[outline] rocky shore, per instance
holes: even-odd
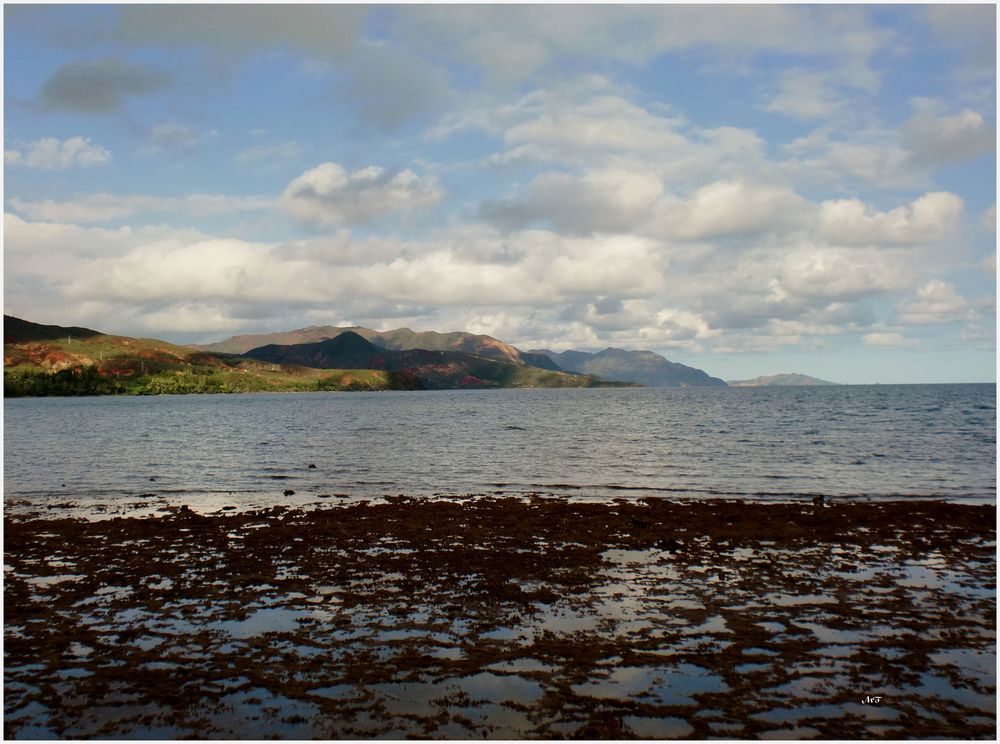
[[[595,504],[540,497],[415,500],[404,498],[323,509],[201,514],[186,509],[155,518],[5,520],[5,738],[269,738],[930,738],[995,738],[996,507],[922,502],[780,504],[652,499]]]

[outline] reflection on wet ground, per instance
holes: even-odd
[[[278,508],[259,513],[199,515],[187,510],[152,519],[6,521],[5,567],[5,736],[14,738],[112,737],[451,738],[995,738],[995,541],[993,507],[891,502],[818,507],[787,504],[628,502],[585,504],[547,498],[434,501],[390,499],[388,503],[304,512]]]

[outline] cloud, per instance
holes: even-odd
[[[190,153],[197,149],[201,144],[217,134],[214,129],[200,134],[191,127],[171,122],[163,122],[152,127],[149,134],[147,150],[151,152],[159,152],[181,154]]]
[[[61,141],[55,138],[44,138],[30,142],[4,152],[5,164],[22,166],[30,168],[51,170],[78,167],[83,168],[106,164],[112,160],[111,152],[98,145],[92,144],[89,138],[77,136]]]
[[[785,232],[803,224],[809,220],[812,209],[803,198],[789,189],[740,181],[715,181],[697,189],[687,200],[669,199],[660,204],[650,228],[653,234],[678,238],[699,240],[741,236],[745,237],[770,232]]]
[[[440,200],[444,193],[433,177],[421,178],[410,170],[388,171],[375,165],[349,173],[336,163],[327,162],[305,172],[290,183],[281,197],[281,205],[290,213],[303,221],[320,225],[365,224],[383,216],[410,212],[419,208],[432,206]]]
[[[919,346],[919,342],[913,339],[908,339],[898,332],[873,332],[864,335],[862,338],[864,344],[870,346],[894,348],[911,348]]]
[[[662,273],[666,264],[651,242],[631,236],[566,237],[547,231],[536,230],[519,233],[516,240],[525,250],[521,261],[487,264],[465,255],[461,243],[442,246],[426,245],[409,258],[362,268],[351,282],[351,292],[370,292],[397,302],[448,305],[529,305],[548,306],[603,294],[617,296],[624,299],[647,296],[662,288]]]
[[[802,248],[787,255],[778,262],[780,288],[800,297],[828,300],[854,300],[877,295],[907,287],[912,280],[913,269],[906,269],[904,261],[899,255],[876,251],[841,250],[826,248]]]
[[[397,130],[412,119],[430,113],[449,100],[450,92],[447,77],[443,70],[396,47],[381,43],[368,43],[361,49],[344,83],[340,87],[340,95],[356,105],[362,122],[368,127],[374,127],[384,131]]]
[[[687,141],[676,131],[681,120],[655,114],[629,99],[629,91],[598,75],[584,75],[548,88],[531,90],[511,103],[501,103],[491,100],[472,101],[443,117],[428,133],[431,139],[444,139],[468,130],[480,130],[502,138],[507,149],[492,155],[486,161],[487,165],[503,166],[528,162],[545,162],[558,161],[564,165],[592,162],[595,156],[665,153]]]
[[[237,163],[248,166],[269,164],[274,165],[297,159],[301,153],[301,148],[296,141],[292,140],[272,144],[256,146],[242,151],[235,158]]]
[[[992,206],[983,211],[980,217],[980,224],[988,231],[996,232],[997,226],[996,204],[993,204]]]
[[[480,210],[482,216],[503,229],[517,229],[535,222],[546,222],[563,232],[582,234],[597,232],[627,232],[644,219],[653,205],[662,195],[662,182],[656,174],[620,168],[616,169],[609,168],[588,173],[580,177],[558,172],[543,173],[536,177],[527,188],[524,196],[505,200],[491,200],[484,203]]]
[[[514,197],[484,200],[478,215],[503,231],[515,231],[534,225],[543,225],[565,234],[619,233],[644,235],[666,241],[708,241],[727,246],[735,239],[766,239],[777,246],[808,238],[820,244],[841,246],[910,246],[931,244],[948,236],[955,230],[964,206],[960,197],[949,192],[930,192],[904,206],[882,212],[856,198],[811,203],[789,187],[740,179],[717,180],[698,187],[686,195],[667,194],[663,184],[670,181],[659,168],[617,159],[616,165],[588,170],[580,174],[552,171],[540,173]]]
[[[39,101],[44,108],[67,110],[89,113],[106,113],[118,110],[129,97],[148,95],[167,87],[171,80],[166,74],[144,65],[131,63],[117,58],[79,59],[61,65],[43,85],[39,93]]]
[[[831,142],[824,147],[823,157],[819,160],[811,163],[817,171],[846,175],[854,180],[883,187],[910,185],[914,182],[914,175],[909,171],[910,161],[910,154],[893,140],[876,143],[849,141]]]
[[[754,131],[737,127],[693,128],[664,105],[644,106],[628,98],[633,93],[600,76],[588,75],[545,89],[533,90],[510,104],[475,102],[443,118],[427,135],[433,139],[443,139],[468,130],[479,130],[502,139],[506,148],[487,157],[482,163],[493,169],[556,163],[563,169],[589,170],[608,169],[657,170],[662,179],[676,188],[705,184],[706,180],[741,179],[752,173],[754,180],[768,180],[779,175],[779,165],[766,157],[767,142]]]
[[[844,79],[871,86],[873,77],[868,60],[895,38],[892,30],[873,28],[866,13],[844,8],[814,8],[802,6],[602,6],[573,6],[514,6],[437,6],[408,7],[399,13],[395,33],[421,50],[447,51],[477,66],[486,76],[495,79],[494,65],[510,56],[516,61],[499,80],[508,84],[541,71],[560,60],[613,62],[640,65],[667,53],[707,51],[717,58],[745,59],[763,53],[791,54],[830,59]]]
[[[982,115],[967,108],[950,116],[944,114],[939,103],[930,99],[916,98],[911,103],[915,113],[900,129],[901,142],[908,149],[912,162],[919,166],[936,166],[952,164],[991,154],[996,150],[996,126],[985,121]]]
[[[272,245],[219,238],[191,243],[168,241],[138,246],[123,256],[110,260],[102,259],[90,263],[77,274],[65,290],[68,297],[84,299],[110,299],[126,302],[154,303],[159,301],[186,302],[193,300],[255,300],[263,302],[288,302],[288,287],[295,287],[295,299],[300,302],[316,302],[328,298],[328,293],[315,282],[311,265],[277,256]]]
[[[103,328],[110,318],[141,330],[202,331],[192,320],[203,310],[211,327],[228,330],[260,326],[267,318],[316,317],[439,327],[496,328],[503,338],[592,347],[611,344],[631,348],[742,350],[808,343],[810,338],[879,330],[870,302],[912,287],[918,272],[904,249],[833,249],[821,246],[753,248],[741,253],[716,252],[687,263],[674,263],[675,249],[663,240],[626,234],[565,235],[549,230],[522,230],[505,234],[475,223],[439,230],[418,239],[353,235],[343,228],[330,235],[290,242],[258,242],[163,228],[93,228],[38,222],[6,215],[9,309],[55,321],[58,308],[65,315],[92,311]],[[105,205],[140,206],[106,194]],[[60,256],[58,271],[51,270],[52,256]],[[516,326],[523,335],[507,335]]]
[[[526,96],[508,113],[511,120],[502,133],[510,150],[507,156],[526,157],[541,160],[557,158],[571,161],[586,152],[656,153],[662,155],[685,143],[685,138],[674,130],[677,121],[651,114],[644,108],[618,95],[598,94],[578,102],[566,101],[558,92],[538,91]],[[497,125],[504,126],[502,119]]]
[[[98,193],[63,202],[51,200],[33,201],[12,198],[8,201],[15,211],[33,220],[62,223],[93,223],[114,221],[145,213],[167,213],[191,218],[248,211],[272,209],[276,200],[268,197],[236,197],[218,194],[192,194],[182,197],[163,197],[140,195],[122,195]]]
[[[296,5],[291,7],[278,5],[126,5],[121,8],[116,37],[122,42],[140,45],[151,44],[172,47],[197,46],[230,53],[244,53],[273,48],[289,48],[320,57],[341,58],[351,51],[361,34],[368,9],[362,6],[340,5]]]
[[[934,325],[954,322],[966,316],[969,306],[968,301],[960,295],[952,284],[936,279],[928,282],[918,289],[916,299],[900,304],[899,315],[900,322],[909,325]]]
[[[922,14],[937,41],[947,45],[958,51],[966,58],[964,69],[958,69],[959,77],[995,78],[996,68],[996,6],[992,4],[956,4],[928,5],[921,8]]]
[[[265,307],[337,308],[361,302],[433,307],[507,305],[552,306],[608,293],[626,299],[650,294],[662,287],[662,261],[649,242],[622,236],[601,239],[565,238],[539,230],[518,236],[526,248],[522,261],[492,264],[485,270],[481,260],[467,255],[461,236],[407,245],[398,239],[383,241],[383,248],[366,257],[360,248],[353,262],[330,263],[322,252],[339,250],[328,242],[262,243],[165,230],[149,231],[112,230],[28,222],[8,214],[8,279],[16,290],[33,276],[41,278],[42,286],[29,296],[18,290],[12,304],[17,307],[69,309],[85,302],[103,303],[104,312],[114,314],[116,308],[139,315],[202,301],[231,307],[231,313],[246,314],[248,306],[256,306],[259,314]],[[51,270],[52,255],[61,255],[60,270]]]
[[[780,92],[769,101],[764,109],[806,120],[828,117],[842,109],[847,101],[833,90],[833,76],[828,72],[809,71],[795,69],[783,73],[780,82]]]
[[[700,348],[698,341],[714,338],[720,335],[720,331],[712,328],[701,315],[685,310],[664,306],[661,300],[604,298],[596,301],[580,303],[570,307],[561,317],[566,320],[570,320],[590,330],[594,339],[605,338],[632,348]]]
[[[932,192],[924,195],[909,205],[884,212],[871,209],[857,198],[825,201],[820,204],[816,233],[817,237],[831,244],[848,245],[876,245],[880,244],[907,245],[933,242],[946,236],[955,226],[964,208],[961,198],[949,192]]]

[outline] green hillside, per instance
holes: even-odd
[[[189,348],[153,339],[138,339],[92,332],[84,334],[82,329],[40,325],[5,316],[4,375],[4,397],[66,395],[278,392],[329,390],[365,390],[420,389],[420,383],[406,373],[376,370],[312,369],[299,366],[268,363],[233,355],[194,352]]]
[[[341,354],[335,359],[292,355],[288,358],[253,358],[241,355],[209,352],[156,340],[109,335],[83,328],[41,325],[5,315],[4,397],[79,395],[137,395],[213,393],[448,389],[506,387],[579,387],[605,384],[595,379],[457,352],[440,352],[420,350],[393,351],[374,346],[352,332],[338,344],[343,347],[354,339],[363,346],[358,354]],[[389,356],[395,361],[389,364],[372,363],[372,358]]]

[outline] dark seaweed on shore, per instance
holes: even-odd
[[[314,510],[200,515],[186,509],[158,519],[5,521],[5,738],[45,737],[520,738],[747,738],[781,736],[836,738],[995,738],[995,508],[931,502],[888,502],[817,505],[710,502],[680,503],[662,499],[597,504],[538,497],[419,501],[399,497],[383,503]]]

